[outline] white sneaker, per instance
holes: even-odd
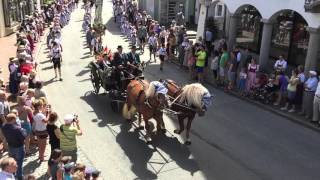
[[[290,113],[294,113],[295,112],[295,108],[294,110],[293,108],[288,111]]]
[[[277,106],[279,105],[279,103],[275,103],[272,105]]]
[[[282,107],[280,110],[286,111],[287,109],[288,111],[287,107]]]

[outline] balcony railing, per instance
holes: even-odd
[[[320,13],[320,0],[305,0],[305,6],[304,4],[305,10],[306,12],[319,13]]]

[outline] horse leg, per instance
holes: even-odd
[[[181,134],[184,130],[184,117],[178,116],[179,124],[179,129],[174,130],[174,133],[179,134]]]
[[[167,132],[164,121],[163,122],[163,118],[161,115],[160,121],[162,126],[161,130],[164,135],[166,132]]]
[[[155,117],[154,117],[157,122],[157,133],[160,134],[160,132],[164,134],[166,133],[165,125],[163,119],[163,114],[161,113],[157,114],[156,113]]]
[[[152,142],[150,128],[150,126],[147,119],[144,118],[145,125],[146,131],[146,143],[149,144]]]
[[[189,117],[188,120],[186,130],[187,128],[186,133],[186,140],[185,144],[187,145],[191,145],[190,135],[189,135],[191,127],[191,125],[193,120],[194,119]]]
[[[141,113],[138,113],[138,128],[139,130],[143,130],[144,128],[142,124],[141,125],[142,121],[142,117]]]

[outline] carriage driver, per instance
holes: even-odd
[[[124,73],[123,72],[124,66],[126,63],[126,54],[122,53],[123,48],[122,47],[120,44],[117,49],[117,52],[114,53],[113,60],[111,62],[112,67],[116,68],[115,69],[112,74],[113,79],[116,80],[116,88],[120,90],[122,87],[121,82],[121,78],[124,77]]]
[[[136,47],[134,44],[131,49],[131,53],[130,51],[127,55],[127,64],[135,65],[136,66],[140,64],[140,59],[139,54],[136,53]]]

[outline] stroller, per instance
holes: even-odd
[[[260,87],[257,87],[253,89],[253,91],[252,98],[264,104],[270,104],[274,101],[275,97],[275,93],[277,90],[276,86],[274,84],[274,77],[270,77],[268,80],[268,76],[265,74],[260,77],[259,79],[260,83]]]
[[[263,90],[263,88],[268,82],[268,75],[263,73],[257,76],[256,81],[253,87],[252,86],[248,93],[248,97],[251,99],[258,100],[260,99],[260,96]]]
[[[277,90],[276,86],[274,84],[274,78],[270,78],[268,83],[264,86],[262,90],[259,98],[262,103],[266,104],[270,104],[274,101],[276,97],[276,93],[275,93]]]

